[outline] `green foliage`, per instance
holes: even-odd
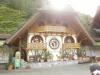
[[[15,32],[18,28],[19,30],[19,28],[25,21],[29,16],[30,18],[30,15],[34,13],[40,8],[41,4],[41,1],[40,3],[41,0],[0,0],[0,33],[11,33]]]
[[[91,29],[91,25],[92,17],[91,16],[79,13],[79,18],[82,24],[86,29],[89,33]]]
[[[82,50],[78,50],[77,52],[77,56],[80,57],[82,56]]]
[[[61,51],[60,55],[61,53],[61,58],[64,58],[62,59],[67,58],[68,58],[68,53],[65,51]]]
[[[52,54],[48,51],[43,51],[41,55],[43,59],[44,58],[45,59],[53,57],[52,56]]]
[[[17,10],[12,9],[4,5],[0,4],[0,33],[11,33],[17,30],[18,26],[19,28],[21,24],[24,23],[25,19],[27,18],[28,14],[23,11]]]
[[[6,4],[8,4],[9,7],[19,10],[24,10],[24,11],[29,13],[32,14],[38,10],[41,6],[42,4],[42,0],[4,0]]]

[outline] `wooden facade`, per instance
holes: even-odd
[[[25,51],[27,54],[28,55],[29,50],[46,50],[52,52],[54,53],[52,53],[54,57],[58,55],[59,56],[60,51],[66,50],[69,49],[76,49],[74,50],[80,49],[82,45],[92,45],[93,41],[94,42],[90,35],[87,32],[83,26],[82,26],[80,21],[76,12],[73,11],[69,12],[68,11],[59,13],[52,12],[47,10],[48,11],[45,10],[41,11],[32,16],[32,17],[29,21],[24,24],[26,25],[22,25],[24,26],[18,30],[20,31],[18,31],[11,37],[6,41],[6,44],[10,45],[14,47],[18,47],[16,48],[21,51],[22,48],[26,50]]]

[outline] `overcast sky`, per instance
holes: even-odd
[[[97,7],[100,6],[100,0],[68,0],[68,4],[70,4],[76,11],[90,15],[93,17],[95,14]]]

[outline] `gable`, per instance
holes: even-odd
[[[73,11],[74,12],[70,11],[72,12],[64,12],[58,13],[50,11],[48,11],[44,10],[46,11],[41,11],[35,14],[24,24],[22,28],[21,28],[13,35],[8,39],[7,39],[6,43],[9,44],[13,44],[18,38],[22,36],[22,34],[25,34],[27,32],[33,27],[34,30],[35,28],[35,26],[39,26],[48,25],[48,24],[54,26],[62,25],[66,27],[67,28],[68,27],[72,29],[77,35],[77,37],[79,40],[80,42],[80,39],[82,43],[87,44],[92,44],[90,43],[94,42],[90,35],[89,35],[85,29],[82,25],[78,17],[77,13]]]

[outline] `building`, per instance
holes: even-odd
[[[10,34],[0,34],[0,46],[1,46],[5,43],[6,39],[8,39],[10,36]]]
[[[92,22],[92,26],[91,30],[93,35],[92,34],[92,38],[96,41],[93,43],[93,47],[92,50],[93,50],[96,57],[100,57],[100,5],[97,9],[97,10]]]
[[[10,36],[10,34],[0,34],[0,63],[4,63],[8,62],[8,59],[7,52],[4,47],[4,44],[7,38],[8,39]]]
[[[7,50],[5,46],[4,46],[6,39],[8,39],[10,36],[10,34],[0,34],[0,69],[5,69],[5,63],[8,63],[9,59],[9,51],[5,51]]]
[[[65,11],[61,12],[54,11],[48,10],[41,10],[39,11],[35,14],[24,24],[22,28],[21,28],[6,41],[7,46],[14,51],[14,56],[16,52],[16,50],[21,52],[21,58],[23,58],[28,61],[32,61],[30,60],[34,59],[34,56],[38,56],[36,58],[37,60],[42,53],[42,52],[47,51],[52,55],[52,60],[55,61],[60,59],[62,51],[63,52],[67,52],[69,58],[72,59],[73,55],[77,54],[78,51],[83,48],[84,50],[88,47],[89,50],[94,41],[93,39],[88,33],[81,23],[77,13],[76,13],[71,7],[69,11],[69,9]]]

